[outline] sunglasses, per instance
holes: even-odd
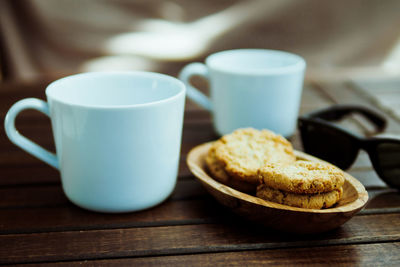
[[[336,105],[326,109],[316,111],[299,117],[298,121],[298,125],[304,150],[307,153],[315,156],[331,163],[342,169],[348,169],[354,162],[360,149],[367,152],[374,169],[381,179],[390,186],[395,188],[400,189],[400,139],[377,137],[362,137],[343,128],[331,122],[337,121],[351,114],[359,114],[376,127],[377,132],[382,132],[386,126],[386,122],[385,118],[371,110],[364,107],[356,106]]]

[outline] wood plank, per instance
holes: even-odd
[[[384,91],[384,92],[389,90],[394,92],[398,92],[399,89],[400,79],[399,77],[392,76],[394,77],[385,77],[380,79],[376,77],[374,78],[369,79],[364,77],[365,78],[354,79],[351,83],[367,91],[372,94],[377,91],[379,92]]]
[[[174,225],[197,224],[214,223],[232,217],[223,207],[215,204],[214,200],[209,197],[202,199],[194,199],[175,201],[169,200],[151,209],[133,213],[119,214],[109,214],[90,212],[77,207],[71,203],[67,205],[59,207],[7,209],[1,211],[0,220],[0,234],[42,233],[47,232],[77,231],[109,229],[115,229],[139,227],[174,226]]]
[[[391,242],[400,240],[400,214],[387,214],[385,215],[376,215],[356,216],[339,229],[323,234],[308,236],[298,236],[271,231],[242,222],[240,220],[225,224],[210,224],[136,228],[124,229],[60,232],[39,233],[31,234],[13,234],[0,236],[0,263],[16,263],[73,260],[83,260],[108,258],[150,256],[235,251],[278,248],[303,247],[315,247],[325,245],[340,245],[382,242]]]
[[[30,185],[51,184],[60,184],[60,175],[58,171],[45,163],[22,151],[18,151],[12,163],[10,159],[10,161],[6,164],[0,164],[1,174],[0,184],[0,188],[3,186]],[[178,177],[182,178],[187,177],[192,175],[186,163],[186,155],[181,155],[179,167]],[[30,158],[29,161],[25,160],[26,161],[21,162],[21,157]],[[9,153],[10,157],[13,157],[13,153]],[[185,149],[190,150],[189,147]]]
[[[0,184],[0,188],[4,186],[29,185],[38,184],[60,184],[60,178],[58,170],[57,170],[42,162],[38,160],[35,164],[12,165],[10,164],[5,165],[0,163],[1,175]]]
[[[19,187],[1,190],[0,234],[9,233],[29,233],[49,231],[85,230],[90,229],[112,229],[118,227],[133,227],[146,225],[173,225],[178,224],[178,217],[183,221],[179,224],[196,223],[220,222],[221,217],[231,217],[239,219],[228,210],[219,205],[203,188],[196,180],[184,180],[179,182],[170,199],[156,207],[145,211],[123,215],[107,215],[89,212],[79,208],[69,202],[63,193],[60,186],[28,187],[24,189]],[[395,189],[377,189],[369,191],[370,199],[366,209],[359,214],[379,214],[400,212],[400,196]],[[216,217],[215,210],[220,211]],[[26,217],[32,218],[27,222]]]
[[[372,164],[367,153],[361,150],[358,155],[355,161],[351,167],[351,170],[372,170]]]
[[[193,110],[186,110],[185,108],[184,121],[185,122],[194,122],[198,123],[209,122],[212,120],[211,115],[209,111],[203,109]]]
[[[63,192],[60,184],[48,184],[50,185],[30,186],[6,187],[0,188],[0,208],[4,208],[39,207],[67,205],[68,201]]]
[[[14,163],[9,162],[6,164],[0,164],[1,174],[0,184],[0,188],[3,186],[30,185],[37,184],[35,185],[46,184],[60,184],[60,175],[58,171],[45,163],[23,152],[17,152],[24,157],[31,158],[21,163],[16,162],[20,159],[18,156]],[[184,149],[188,151],[182,151],[179,167],[178,177],[182,178],[187,177],[192,175],[186,163],[186,157],[183,153],[187,154],[191,147],[187,147]],[[12,153],[10,153],[10,157],[12,157]]]
[[[326,107],[331,105],[335,103],[334,102],[317,88],[312,84],[306,84],[303,89],[301,101],[301,105],[300,114],[303,114],[311,111],[315,109],[318,109]]]
[[[345,104],[353,104],[362,105],[374,110],[382,115],[387,119],[388,123],[386,131],[387,132],[395,134],[400,134],[400,123],[395,119],[390,116],[384,112],[378,107],[369,99],[364,95],[360,94],[353,86],[349,84],[337,83],[313,83],[317,87],[336,103]]]
[[[4,187],[0,188],[0,209],[22,208],[55,207],[69,205],[69,201],[65,196],[62,190],[61,184],[46,184],[44,185],[36,185],[18,186]],[[206,192],[198,181],[192,178],[188,179],[179,179],[173,192],[170,198],[172,200],[178,200],[202,197],[207,194]]]
[[[369,197],[368,205],[367,205],[366,209],[381,209],[396,208],[400,208],[400,196],[399,192],[395,189],[387,188],[389,189],[377,190],[370,190],[368,191]]]
[[[34,208],[45,207],[58,207],[68,205],[69,203],[62,190],[60,182],[58,181],[54,183],[42,184],[34,184],[4,186],[0,187],[0,209]],[[179,177],[175,190],[171,196],[171,200],[181,200],[197,198],[201,198],[208,194],[198,181],[192,176],[185,176],[180,178]],[[381,208],[388,207],[400,206],[400,203],[391,197],[393,192],[396,193],[395,189],[390,189],[385,186],[371,186],[369,190],[370,198],[381,195]],[[368,178],[357,174],[362,172],[353,172],[353,175],[363,178]],[[387,199],[383,198],[388,192],[392,193],[387,196]]]
[[[400,122],[400,81],[399,77],[390,77],[392,78],[378,79],[370,79],[356,80],[350,83],[350,85],[355,87],[360,93],[365,95],[372,102],[377,106],[393,117],[399,122]]]
[[[53,77],[41,77],[41,79],[33,80],[13,80],[4,82],[0,84],[0,92],[1,92],[7,95],[12,94],[14,94],[20,92],[25,92],[42,93],[44,94],[45,89],[50,82],[61,77],[55,76]]]
[[[115,259],[48,263],[33,264],[29,266],[82,266],[176,266],[209,267],[220,266],[271,266],[293,266],[328,265],[332,266],[343,265],[372,266],[396,266],[400,265],[400,242],[392,242],[390,243],[364,244],[354,245],[346,245],[315,247],[311,249],[307,248],[296,248],[244,251],[213,253],[155,257],[146,257]]]
[[[350,169],[348,172],[353,176],[359,180],[366,188],[368,191],[368,189],[377,188],[386,188],[387,186],[372,169],[368,170],[358,169],[352,170],[354,169]]]

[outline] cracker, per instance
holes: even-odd
[[[239,129],[230,134],[224,136],[217,141],[218,144],[215,150],[215,157],[230,177],[256,185],[260,183],[258,172],[265,164],[280,165],[291,164],[296,160],[291,143],[283,137],[268,130],[258,130],[249,128]]]
[[[333,190],[329,192],[313,194],[298,194],[290,193],[280,190],[274,189],[262,184],[257,187],[257,191],[256,196],[265,200],[285,205],[302,208],[313,209],[318,209],[327,208],[331,207],[339,201],[343,193],[342,187]]]
[[[336,167],[328,163],[299,160],[292,164],[284,166],[279,166],[272,164],[268,164],[260,170],[260,177],[265,185],[271,188],[285,191],[290,193],[303,194],[311,194],[328,192],[342,187],[345,180],[343,171]]]
[[[215,155],[215,150],[217,146],[218,148],[219,143],[215,142],[211,147],[206,157],[206,164],[209,171],[214,179],[230,187],[238,190],[242,192],[249,192],[254,193],[258,184],[252,184],[242,180],[229,176],[226,172],[223,165],[217,161]]]

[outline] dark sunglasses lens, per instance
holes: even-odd
[[[377,146],[377,156],[376,154],[377,162],[374,166],[379,170],[377,170],[380,175],[385,182],[389,185],[400,189],[400,143],[382,143]]]
[[[327,161],[343,169],[346,169],[350,167],[356,158],[358,151],[358,147],[354,141],[350,136],[335,128],[322,124],[310,122],[306,123],[300,123],[300,129],[303,146],[305,152]]]

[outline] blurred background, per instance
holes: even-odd
[[[286,50],[303,56],[308,64],[307,79],[332,80],[345,80],[349,78],[400,76],[400,0],[359,0],[337,1],[302,0],[128,0],[0,0],[0,64],[2,81],[40,79],[44,77],[56,77],[84,71],[111,70],[144,70],[160,72],[176,76],[184,65],[193,61],[202,61],[211,53],[223,50],[241,48],[262,48]]]

